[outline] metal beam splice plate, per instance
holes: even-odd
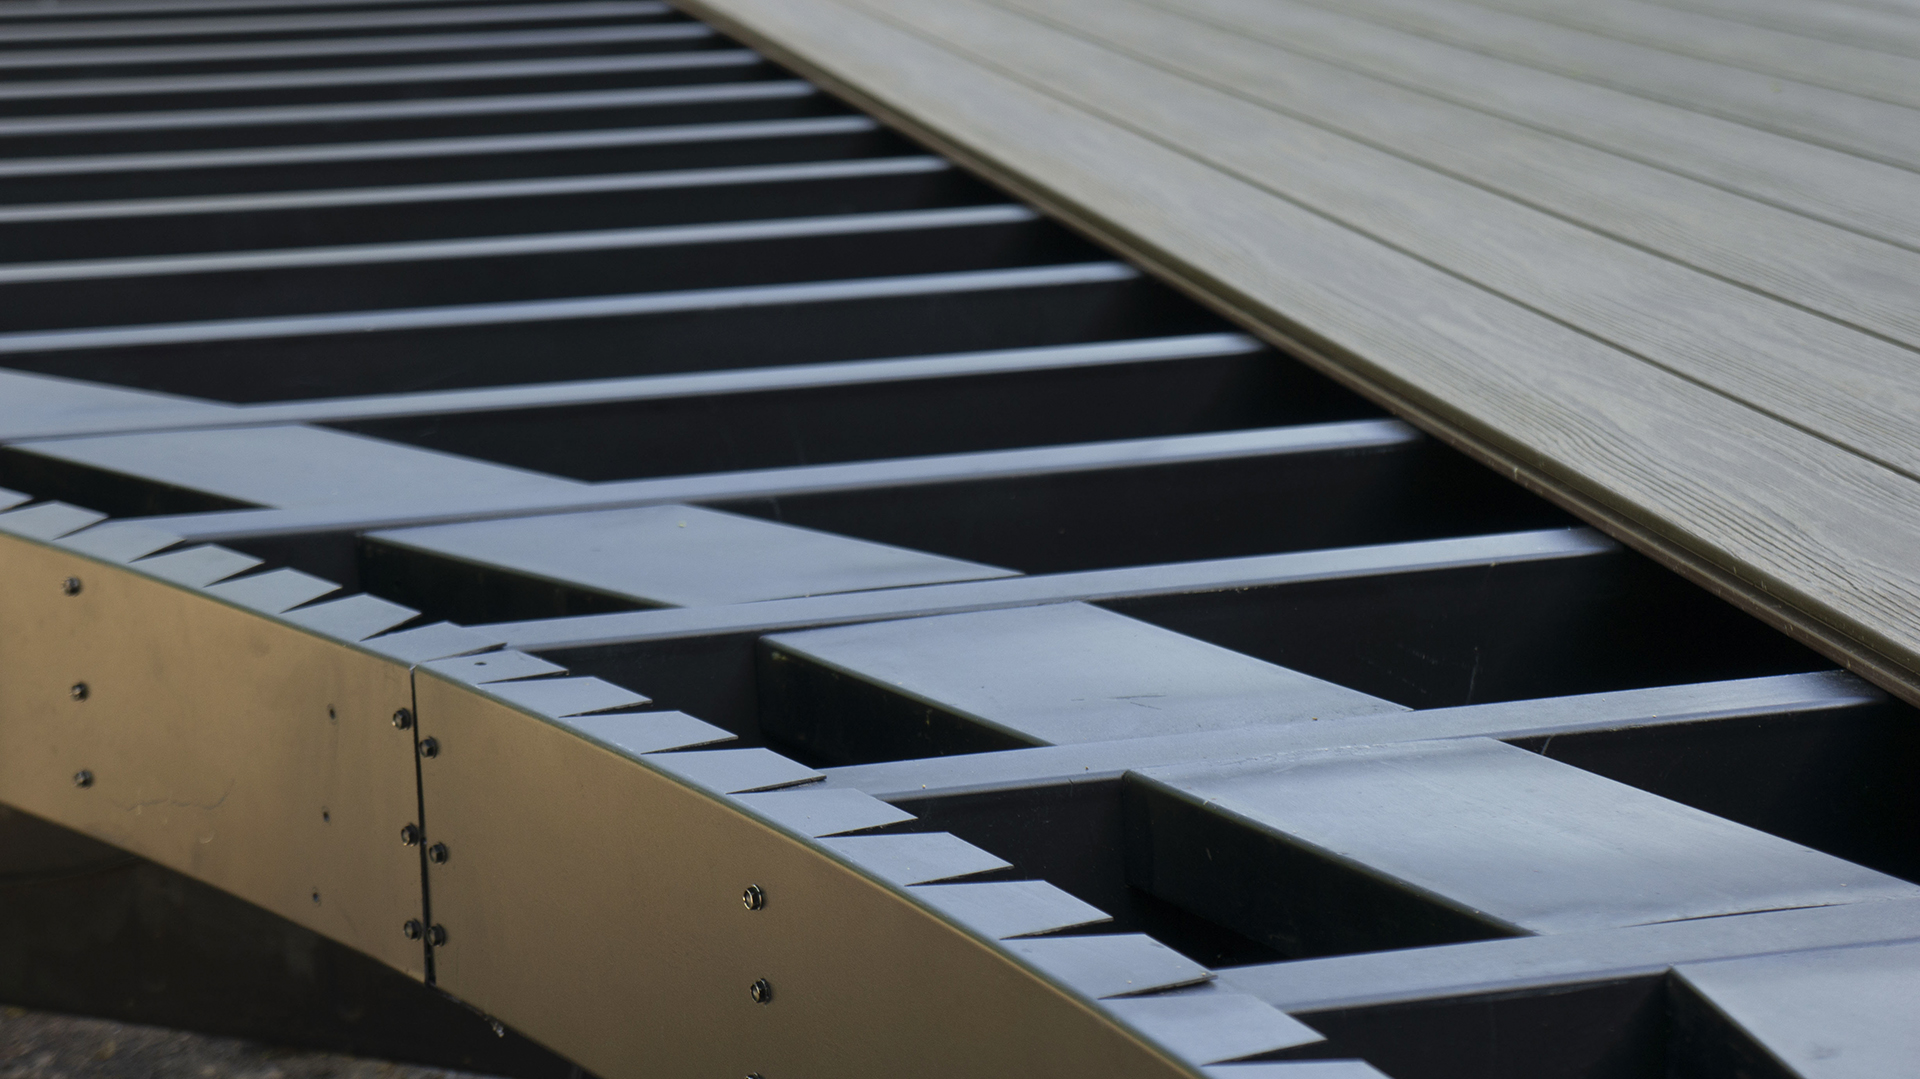
[[[0,795],[6,802],[200,879],[421,978],[425,956],[398,928],[420,910],[418,855],[393,839],[417,814],[411,731],[395,729],[390,717],[412,703],[406,666],[131,568],[21,538],[0,537],[0,715]],[[70,595],[61,586],[70,577],[84,580],[84,589]]]

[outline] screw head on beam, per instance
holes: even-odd
[[[763,909],[766,903],[765,893],[761,887],[755,884],[748,884],[742,895],[742,903],[748,911],[757,911]]]
[[[430,927],[427,931],[427,943],[434,947],[440,947],[445,945],[447,941],[447,933],[443,926],[437,924]]]
[[[90,694],[90,689],[87,683],[83,682],[76,682],[70,687],[69,694],[71,699],[75,701],[83,701],[87,700]]]
[[[67,596],[74,596],[80,594],[83,588],[83,584],[80,578],[73,576],[69,576],[62,582],[62,593]]]
[[[448,861],[449,851],[445,843],[435,843],[427,849],[427,859],[434,864],[444,864]]]
[[[413,715],[410,709],[400,708],[393,712],[391,719],[392,724],[396,729],[405,730],[410,729],[413,723]]]
[[[74,774],[73,778],[73,782],[76,787],[83,789],[90,788],[94,783],[94,775],[90,770],[82,769]]]
[[[420,940],[423,934],[423,925],[418,919],[410,919],[403,923],[402,930],[403,937],[408,940]]]
[[[761,978],[753,982],[749,988],[750,997],[755,1002],[761,1004],[769,1004],[772,998],[772,991],[771,986],[767,979]]]
[[[420,742],[418,751],[421,757],[430,759],[438,756],[440,749],[436,738],[428,737]]]
[[[403,826],[400,833],[402,845],[410,847],[418,845],[422,837],[419,827],[411,822]]]

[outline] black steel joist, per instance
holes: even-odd
[[[51,673],[25,661],[60,621],[22,598],[5,609],[0,784],[0,853],[0,909],[53,924],[40,888],[68,886],[54,824],[107,840],[405,971],[567,1058],[612,1077],[744,1058],[757,1075],[988,1072],[1014,1060],[1059,1075],[1049,1036],[1113,1074],[1207,1074],[1229,1079],[1904,1075],[1914,1062],[1920,938],[1920,738],[1913,711],[1460,456],[747,50],[651,0],[482,4],[463,0],[86,0],[0,6],[0,473],[5,590],[38,596],[40,566],[78,558],[66,597],[143,593],[155,635],[178,591],[392,666],[411,689],[392,717],[410,764],[385,834],[407,828],[405,919],[349,929],[275,898],[287,882],[174,855],[163,824],[105,825],[84,806],[156,792],[233,764],[211,751],[169,779],[57,730],[36,693],[112,708],[116,654],[59,654]],[[708,932],[673,883],[700,874],[675,843],[701,841],[746,859],[770,835],[952,931],[1136,1047],[1137,1057],[987,1006],[985,967],[925,935],[854,973],[957,986],[952,1009],[854,1037],[882,1005],[817,1001],[807,971],[742,981],[689,1025],[628,1037],[620,1009],[702,988],[647,937]],[[643,804],[656,813],[595,850],[614,876],[581,877],[512,831],[513,813],[585,835]],[[24,946],[0,993],[122,1012],[45,980],[75,953]],[[885,929],[819,916],[763,946],[780,957]],[[361,1029],[360,1044],[431,1059],[451,1042]],[[282,860],[318,909],[333,897],[290,834]],[[753,883],[733,911],[776,913],[790,892]],[[476,750],[505,717],[532,717],[525,741]],[[555,1064],[531,1050],[481,1061],[531,1075]],[[229,678],[299,680],[234,652]],[[130,654],[166,646],[109,608]],[[288,749],[267,787],[323,766]],[[325,1042],[339,1031],[286,1019],[281,1036]],[[727,949],[672,960],[727,967]],[[631,777],[666,785],[624,802]]]

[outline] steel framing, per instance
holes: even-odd
[[[1151,279],[720,36],[650,0],[508,5],[332,0],[87,2],[0,10],[0,440],[0,787],[0,801],[222,889],[407,973],[602,1075],[1200,1075],[1235,1078],[1900,1074],[1920,986],[1913,711],[1182,300]]]

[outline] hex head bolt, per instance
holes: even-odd
[[[74,774],[73,778],[73,782],[76,787],[82,789],[90,788],[94,783],[94,776],[90,770],[82,769]]]
[[[396,729],[403,730],[411,729],[413,722],[413,715],[410,709],[402,708],[393,712],[391,719],[392,724]]]
[[[420,741],[418,752],[421,757],[430,759],[438,756],[440,749],[437,739],[429,737]]]
[[[402,925],[402,933],[404,938],[411,941],[416,941],[422,938],[424,930],[421,922],[417,919],[409,919]]]
[[[77,682],[70,687],[69,694],[70,698],[75,701],[86,701],[91,693],[88,684],[84,682]]]
[[[753,982],[749,988],[750,997],[755,1003],[764,1004],[770,1003],[772,996],[771,986],[767,979],[761,978]]]
[[[62,582],[62,593],[67,596],[75,596],[81,593],[84,585],[79,577],[69,576]]]
[[[408,822],[401,830],[400,835],[403,846],[411,847],[419,844],[422,837],[420,830],[417,825]]]
[[[449,851],[445,843],[435,843],[427,849],[427,859],[434,864],[444,864],[448,861]]]
[[[766,902],[765,892],[757,885],[751,884],[746,887],[742,895],[742,901],[745,908],[750,911],[758,911],[764,909]]]
[[[427,931],[427,943],[433,947],[440,947],[445,945],[447,941],[447,933],[443,926],[437,924],[430,927]]]

